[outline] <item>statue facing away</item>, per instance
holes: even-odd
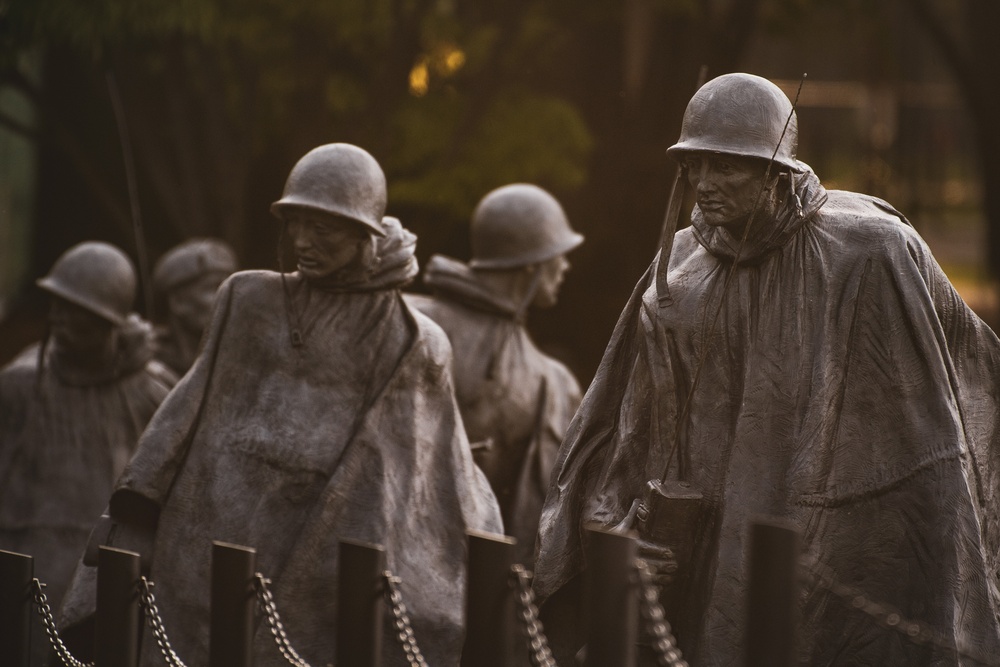
[[[431,259],[423,277],[434,296],[407,295],[407,301],[442,326],[451,341],[454,357],[455,389],[464,424],[476,458],[497,496],[507,532],[517,538],[519,562],[530,562],[543,500],[559,445],[580,400],[580,388],[567,367],[537,349],[523,325],[530,307],[554,306],[568,263],[564,256],[584,240],[570,226],[561,206],[550,194],[535,185],[511,184],[487,193],[475,210],[471,224],[472,258],[468,264],[438,254]]]
[[[181,377],[191,366],[198,351],[203,334],[209,323],[218,288],[227,277],[237,269],[236,257],[232,249],[222,240],[210,238],[196,238],[184,242],[165,253],[156,264],[153,275],[154,288],[166,305],[166,325],[157,329],[156,357]]]
[[[250,271],[234,273],[221,287],[201,354],[153,419],[110,499],[110,514],[133,543],[151,558],[151,577],[160,589],[159,607],[176,651],[188,665],[207,662],[211,540],[254,546],[260,571],[272,578],[275,600],[298,653],[311,664],[326,664],[335,656],[337,541],[346,538],[385,546],[387,567],[399,577],[421,649],[430,664],[457,663],[462,641],[466,530],[502,532],[499,510],[485,478],[474,465],[453,396],[448,341],[438,327],[406,306],[398,290],[416,276],[415,239],[395,218],[383,218],[387,188],[381,167],[369,153],[349,144],[329,144],[310,151],[291,169],[282,198],[272,206],[295,250],[297,272]],[[253,642],[256,665],[284,664],[265,623],[260,623]],[[383,653],[386,666],[408,664],[387,617]],[[160,665],[159,649],[147,630],[142,647],[142,665]],[[62,610],[67,623],[80,618],[87,610],[68,601]]]
[[[759,515],[780,517],[798,526],[813,575],[802,591],[799,657],[807,665],[992,665],[1000,651],[997,615],[998,528],[1000,340],[960,299],[918,234],[895,208],[872,196],[824,189],[810,168],[795,158],[797,125],[792,105],[778,87],[757,76],[731,73],[706,83],[688,104],[679,141],[670,148],[696,198],[690,226],[676,234],[670,254],[657,257],[622,313],[601,365],[562,447],[541,519],[535,585],[558,650],[567,661],[582,642],[571,622],[579,588],[581,527],[587,522],[638,529],[645,553],[653,558],[682,648],[691,664],[709,667],[743,662],[749,520]],[[893,610],[905,623],[886,625],[832,590],[831,578],[866,599]],[[906,633],[911,627],[922,628],[919,642]]]
[[[34,556],[35,575],[47,585],[46,594],[54,606],[59,604],[93,523],[99,518],[116,479],[133,453],[143,429],[177,378],[152,358],[152,328],[131,311],[136,291],[136,276],[131,262],[121,250],[103,242],[86,242],[68,249],[38,283],[49,295],[48,333],[42,343],[30,346],[0,372],[0,548]],[[32,658],[40,665],[48,645],[43,633],[36,633]]]

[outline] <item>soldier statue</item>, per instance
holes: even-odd
[[[804,564],[798,661],[805,665],[927,666],[996,664],[1000,649],[997,609],[1000,390],[1000,341],[960,298],[917,233],[898,210],[876,197],[825,189],[809,166],[796,159],[797,120],[791,103],[776,85],[752,74],[728,74],[707,82],[688,103],[678,142],[669,148],[696,199],[690,227],[664,237],[663,248],[623,311],[598,372],[561,448],[541,520],[535,585],[560,654],[568,662],[582,643],[571,623],[581,570],[581,527],[588,522],[637,530],[656,567],[682,649],[691,664],[707,667],[742,664],[746,644],[747,534],[754,517],[777,517],[800,530]]]
[[[235,273],[222,285],[200,354],[184,379],[157,412],[110,499],[110,518],[121,526],[111,544],[132,545],[149,559],[151,576],[161,591],[159,607],[175,650],[187,664],[205,664],[208,658],[209,578],[212,539],[256,548],[258,569],[273,580],[272,591],[295,650],[309,664],[328,664],[335,654],[337,613],[353,613],[337,609],[338,540],[351,539],[384,546],[388,568],[399,578],[418,643],[429,664],[456,664],[462,646],[466,530],[502,532],[499,510],[488,483],[473,461],[453,396],[448,339],[430,320],[408,308],[398,290],[416,277],[415,237],[385,213],[386,181],[378,162],[364,150],[349,144],[327,144],[310,151],[291,169],[282,198],[271,206],[295,249],[297,272],[247,271]],[[284,664],[266,623],[259,624],[254,640],[255,665]],[[406,657],[387,618],[382,652],[385,665],[407,665]],[[158,665],[163,657],[149,632],[143,639],[141,665]],[[64,606],[66,621],[79,620],[85,609]]]
[[[115,482],[133,453],[141,433],[177,378],[152,358],[152,328],[131,311],[136,292],[136,274],[128,257],[119,249],[103,242],[86,242],[67,250],[37,284],[49,294],[48,333],[41,343],[30,346],[0,372],[0,548],[34,556],[36,576],[47,585],[46,594],[54,607],[59,604],[94,522],[99,518]],[[34,660],[40,662],[46,651],[44,633],[37,633],[33,648]]]
[[[198,352],[200,342],[209,322],[218,288],[225,279],[237,269],[236,257],[232,249],[222,240],[210,238],[195,238],[187,241],[173,248],[163,255],[157,263],[153,275],[154,290],[166,305],[166,325],[157,328],[157,358],[181,377],[186,373]]]
[[[454,357],[455,390],[464,423],[477,462],[489,480],[499,502],[507,532],[517,538],[520,562],[531,561],[541,507],[561,439],[580,401],[580,389],[573,375],[563,364],[539,351],[524,328],[529,308],[554,306],[568,264],[565,255],[584,241],[582,236],[572,230],[561,206],[551,194],[532,184],[511,184],[487,193],[474,211],[471,226],[472,259],[468,264],[439,254],[431,258],[423,277],[434,296],[407,295],[409,302],[442,326],[451,341]]]

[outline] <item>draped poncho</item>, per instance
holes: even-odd
[[[696,207],[691,226],[677,234],[667,274],[672,303],[660,307],[651,266],[621,316],[603,361],[563,444],[542,516],[535,586],[554,622],[572,606],[581,567],[581,526],[588,521],[617,525],[650,479],[659,479],[673,450],[668,477],[677,478],[677,454],[692,486],[703,493],[709,510],[695,546],[691,588],[682,613],[672,619],[690,663],[705,666],[740,664],[745,644],[748,525],[755,516],[781,517],[799,528],[804,550],[841,585],[935,632],[936,642],[918,644],[857,608],[814,576],[802,593],[802,665],[976,665],[1000,656],[1000,630],[997,623],[998,495],[998,370],[1000,346],[996,336],[961,300],[916,232],[896,210],[879,199],[847,192],[825,191],[808,167],[795,186],[802,208],[787,205],[770,220],[759,220],[744,247],[727,230],[706,225]],[[562,638],[570,652],[580,639]]]
[[[434,291],[434,296],[408,295],[406,300],[445,329],[453,349],[456,394],[469,440],[483,447],[477,453],[498,498],[508,534],[517,538],[519,562],[531,562],[540,513],[558,448],[581,398],[580,387],[571,372],[560,362],[538,350],[519,318],[519,305],[490,290],[465,263],[440,255],[433,256],[424,274],[424,282]]]
[[[101,514],[117,478],[134,452],[140,435],[177,378],[152,358],[151,327],[133,314],[119,330],[119,347],[107,366],[88,373],[72,372],[60,365],[50,346],[40,355],[37,343],[26,350],[0,372],[0,548],[33,556],[36,576],[47,585],[46,594],[54,607],[59,605],[91,528]],[[46,651],[45,635],[37,631],[33,649],[39,661]]]
[[[294,648],[305,661],[321,665],[333,661],[337,613],[336,597],[338,541],[347,538],[385,546],[388,568],[399,577],[418,643],[431,664],[455,663],[462,644],[466,529],[503,532],[496,502],[482,473],[473,464],[453,394],[448,341],[436,324],[409,310],[396,289],[416,274],[412,236],[393,221],[388,239],[381,240],[374,270],[317,285],[295,274],[254,271],[236,273],[222,285],[201,355],[154,417],[111,500],[112,517],[138,495],[160,508],[151,570],[164,622],[176,652],[188,665],[207,662],[211,541],[220,540],[256,548],[258,569],[273,580],[271,587]],[[266,624],[260,622],[254,640],[255,665],[284,664]],[[387,622],[383,652],[385,665],[406,665],[405,656]],[[159,650],[148,631],[143,642],[143,665],[160,665]]]

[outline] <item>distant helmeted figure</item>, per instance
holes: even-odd
[[[211,238],[199,238],[186,241],[165,253],[156,264],[153,275],[153,284],[156,292],[166,305],[165,325],[156,329],[156,358],[180,376],[186,373],[198,352],[200,341],[209,323],[216,295],[222,282],[237,269],[235,253],[224,241]]]
[[[440,255],[432,257],[423,277],[433,296],[406,295],[410,303],[436,321],[448,335],[453,347],[456,394],[476,460],[487,476],[500,503],[507,532],[517,538],[520,561],[529,562],[532,556],[539,516],[551,469],[564,433],[580,401],[580,387],[566,366],[537,349],[524,326],[529,308],[554,306],[568,264],[565,255],[583,242],[583,237],[572,230],[561,206],[547,191],[530,184],[511,184],[488,193],[477,206],[471,224],[472,258],[468,264]]]
[[[0,372],[0,548],[34,556],[36,576],[47,585],[46,593],[53,606],[58,606],[94,522],[100,517],[116,480],[135,450],[141,432],[176,380],[172,373],[152,359],[152,329],[131,311],[136,291],[136,276],[131,262],[123,252],[107,243],[87,242],[67,250],[37,284],[50,295],[47,338],[31,346]],[[43,635],[36,637],[34,652],[39,661],[46,642]]]

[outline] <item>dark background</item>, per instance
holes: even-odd
[[[1000,3],[971,0],[336,0],[88,0],[7,0],[0,10],[0,364],[44,332],[45,298],[32,284],[67,247],[86,239],[115,242],[138,260],[133,210],[139,209],[149,262],[188,236],[220,236],[235,246],[243,268],[276,268],[277,226],[268,212],[295,160],[316,145],[343,140],[367,148],[384,166],[390,187],[389,211],[418,235],[420,262],[437,252],[468,258],[468,217],[479,198],[495,186],[518,181],[536,182],[556,195],[587,242],[569,257],[573,265],[557,308],[533,314],[528,326],[541,346],[567,362],[585,384],[591,378],[622,305],[653,254],[675,167],[664,153],[679,134],[681,117],[703,66],[710,76],[746,70],[777,81],[792,97],[804,72],[809,72],[799,104],[800,155],[827,185],[884,196],[909,216],[967,300],[988,322],[996,319],[997,300],[993,277],[1000,266],[1000,175],[997,164],[1000,51],[994,44]],[[130,200],[121,131],[125,127],[138,196]]]

